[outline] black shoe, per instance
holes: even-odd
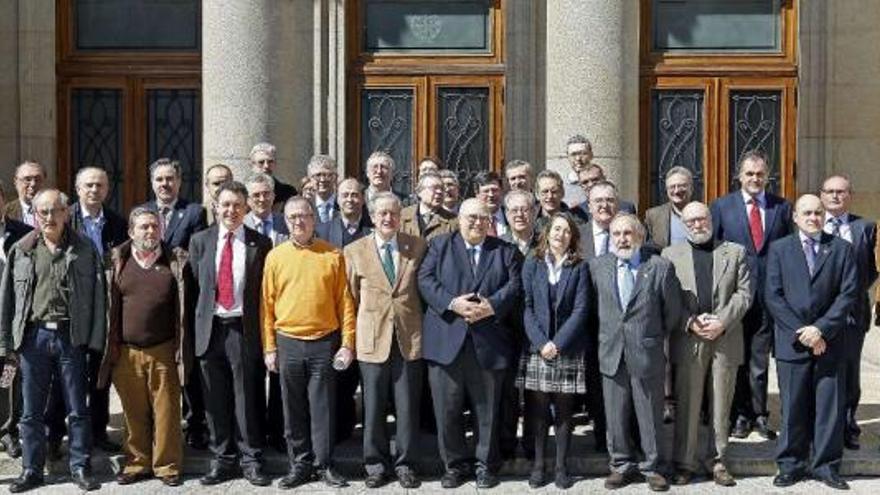
[[[193,430],[186,433],[186,444],[190,447],[197,450],[206,450],[208,447],[208,437],[207,433],[201,430]]]
[[[106,436],[95,438],[93,440],[93,446],[98,448],[106,453],[116,453],[121,452],[122,448],[118,443],[113,442]]]
[[[319,471],[318,478],[331,488],[343,488],[349,486],[349,485],[345,478],[333,469],[328,467]]]
[[[237,473],[232,468],[222,467],[216,464],[211,467],[211,470],[200,479],[200,483],[204,486],[210,486],[220,484],[233,479],[237,477]]]
[[[860,450],[859,435],[845,435],[844,442],[844,447],[849,450]]]
[[[170,475],[161,477],[160,480],[164,485],[169,487],[173,487],[182,486],[183,482],[181,475]]]
[[[777,433],[770,428],[768,419],[765,415],[757,418],[755,426],[755,430],[759,433],[760,436],[767,440],[775,440],[777,437]]]
[[[678,470],[672,478],[672,484],[679,486],[689,485],[693,477],[693,473],[689,471],[685,470]]]
[[[537,489],[542,487],[546,484],[546,480],[544,474],[544,469],[533,469],[528,479],[528,483],[529,487],[533,489]]]
[[[9,492],[14,493],[19,493],[34,489],[43,486],[44,482],[43,476],[32,470],[27,469],[22,472],[20,476],[11,483],[8,488]]]
[[[310,482],[313,478],[313,473],[311,469],[302,465],[297,465],[288,474],[281,478],[278,484],[278,487],[284,489],[292,489]]]
[[[152,477],[152,473],[144,471],[146,472],[130,473],[120,472],[116,477],[116,482],[120,485],[128,485],[136,483],[142,481],[146,480]]]
[[[773,482],[774,486],[782,488],[792,486],[803,479],[803,475],[799,473],[780,473],[774,477]]]
[[[407,467],[402,467],[397,469],[396,474],[399,483],[402,488],[409,489],[413,489],[418,488],[421,484],[415,472],[411,469]]]
[[[22,455],[22,451],[20,442],[18,438],[10,435],[5,435],[0,441],[0,448],[6,451],[10,458],[14,459],[18,458]]]
[[[562,489],[567,489],[572,487],[574,483],[572,479],[565,470],[557,470],[555,474],[554,483],[557,488]]]
[[[499,481],[497,477],[493,474],[487,470],[483,469],[476,473],[476,487],[479,489],[489,489],[494,487],[498,485]]]
[[[834,489],[841,490],[849,490],[850,488],[847,482],[841,478],[839,474],[833,473],[827,476],[823,477],[817,477],[817,480],[822,482],[827,486]]]
[[[646,480],[651,491],[659,492],[668,491],[670,487],[669,484],[664,476],[656,473],[647,476]]]
[[[609,490],[612,490],[622,488],[628,485],[642,480],[643,478],[640,472],[631,471],[626,473],[611,472],[604,482],[604,487]]]
[[[375,473],[369,475],[365,478],[364,483],[366,487],[372,489],[379,488],[385,486],[390,480],[384,471]]]
[[[264,474],[259,466],[251,466],[243,469],[243,476],[251,485],[263,487],[264,486],[270,486],[272,481],[268,476]]]
[[[454,469],[450,469],[445,472],[441,478],[441,487],[445,489],[452,489],[457,488],[463,485],[466,481],[466,477],[464,473],[459,470]]]
[[[101,485],[92,476],[86,468],[78,468],[71,475],[71,479],[77,487],[84,491],[91,491],[99,489]]]
[[[748,437],[751,432],[751,424],[749,420],[743,416],[739,416],[730,432],[730,436],[740,439],[744,439]]]

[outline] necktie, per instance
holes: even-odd
[[[266,236],[271,238],[271,234],[272,230],[271,223],[267,220],[263,220],[261,223],[261,230],[262,234]]]
[[[319,215],[321,223],[329,221],[329,208],[330,204],[329,201],[324,203],[323,203],[320,209],[319,210]]]
[[[382,260],[382,266],[389,283],[393,285],[396,279],[395,268],[392,253],[392,247],[390,243],[386,243],[384,246],[384,252]]]
[[[609,248],[610,236],[608,230],[603,230],[601,234],[602,239],[600,246],[600,252],[596,255],[599,256],[603,255],[608,252]]]
[[[29,206],[26,211],[26,216],[25,223],[34,228],[37,228],[38,226],[33,206]]]
[[[469,259],[471,267],[472,273],[476,275],[477,267],[477,248],[473,247],[468,248]]]
[[[840,228],[841,230],[841,221],[839,218],[833,217],[828,220],[832,225],[832,229],[831,234],[835,236],[840,237],[841,235]]]
[[[764,236],[762,221],[761,222],[760,208],[758,203],[755,199],[751,199],[749,203],[751,207],[749,215],[749,223],[750,231],[755,250],[759,252],[763,244]]]
[[[627,307],[631,297],[634,287],[635,280],[631,269],[627,262],[624,262],[619,265],[620,274],[619,279],[619,292],[621,309],[625,310]]]
[[[234,304],[233,260],[233,239],[234,235],[231,231],[226,234],[226,239],[221,256],[220,264],[217,283],[217,291],[216,302],[223,308],[228,310],[232,308]]]
[[[497,237],[497,229],[496,224],[497,220],[493,214],[490,218],[490,225],[489,229],[488,234],[494,237]]]
[[[815,265],[815,255],[814,246],[815,242],[812,238],[808,237],[803,241],[803,247],[806,260],[810,276],[814,275]]]
[[[161,219],[160,218],[161,233],[163,238],[168,226],[168,220],[169,214],[171,210],[169,207],[163,207],[158,211],[160,211]]]

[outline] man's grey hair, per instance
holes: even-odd
[[[268,155],[274,159],[276,155],[276,146],[270,143],[266,142],[259,142],[253,146],[250,152],[249,158],[252,162],[254,157],[257,153],[264,153]]]
[[[384,200],[388,200],[392,201],[397,212],[399,212],[402,208],[402,204],[399,197],[395,194],[389,191],[385,191],[375,194],[368,202],[367,207],[369,215],[371,216],[375,213],[379,201]]]
[[[312,201],[303,196],[297,195],[291,197],[285,202],[283,210],[286,211],[288,207],[296,203],[301,203],[307,205],[309,210],[312,215],[316,215],[317,213],[316,208]]]
[[[570,145],[575,144],[585,144],[588,150],[592,151],[592,146],[590,141],[584,136],[580,134],[572,135],[566,142],[565,147],[566,151]]]
[[[510,161],[504,166],[504,171],[506,175],[510,170],[519,168],[526,167],[528,172],[529,176],[533,176],[533,168],[531,164],[527,161],[519,159],[515,159]]]
[[[617,188],[614,183],[604,180],[596,183],[591,187],[589,191],[589,195],[591,195],[593,191],[599,188],[606,188],[611,190],[616,198],[618,198],[618,192]]]
[[[609,223],[609,228],[616,223],[626,222],[633,226],[636,231],[639,235],[643,242],[646,238],[646,229],[645,227],[636,215],[629,213],[618,213],[612,220],[610,224]]]
[[[275,185],[275,181],[272,176],[268,174],[260,172],[261,173],[254,173],[249,175],[245,182],[247,188],[249,193],[251,192],[251,184],[261,184],[268,185],[270,189],[274,190]]]
[[[379,150],[371,153],[366,161],[367,170],[368,174],[373,164],[379,161],[385,161],[389,163],[389,167],[393,176],[395,169],[395,162],[392,156],[388,153],[384,151]]]
[[[31,203],[35,205],[40,203],[44,195],[51,193],[57,193],[57,197],[56,202],[65,208],[69,207],[69,199],[68,195],[61,191],[53,188],[43,189],[36,193]]]
[[[329,155],[322,154],[312,155],[307,166],[307,175],[312,176],[322,171],[328,171],[335,174],[337,173],[337,163],[335,159]]]
[[[737,162],[737,178],[742,174],[742,167],[745,162],[751,160],[755,161],[755,160],[763,162],[765,170],[769,173],[770,165],[769,155],[764,151],[760,149],[747,150],[742,154]]]
[[[82,178],[85,174],[93,172],[97,172],[102,174],[107,181],[109,186],[109,177],[105,169],[97,166],[86,166],[78,170],[75,177],[75,187],[79,188],[83,179]]]
[[[460,184],[458,175],[456,171],[447,169],[439,170],[438,176],[439,175],[441,179],[453,179],[456,184]]]
[[[15,178],[23,167],[28,166],[37,167],[40,171],[43,178],[46,178],[47,174],[45,169],[40,163],[35,160],[30,159],[26,159],[17,166],[15,170]]]
[[[515,190],[507,193],[504,198],[504,202],[505,208],[509,210],[511,208],[510,204],[515,200],[521,199],[526,203],[530,210],[534,211],[535,207],[533,195],[528,192],[520,190]]]
[[[338,183],[337,189],[341,189],[344,184],[354,183],[358,192],[363,194],[364,190],[364,185],[357,179],[353,177],[347,177]]]
[[[149,166],[149,170],[151,181],[159,167],[169,166],[173,168],[176,177],[180,178],[182,174],[182,170],[179,161],[166,158],[160,158],[155,161]]]
[[[159,214],[155,210],[142,206],[138,206],[133,209],[129,215],[128,224],[130,227],[134,226],[137,219],[142,216],[149,215],[159,218]]]
[[[205,170],[204,175],[204,179],[206,186],[208,179],[208,175],[215,169],[221,168],[226,170],[226,171],[232,178],[233,173],[230,167],[225,164],[221,163],[216,163],[211,166]]]
[[[563,180],[561,176],[558,172],[549,169],[545,169],[540,172],[537,176],[535,182],[537,188],[537,183],[542,179],[546,179],[548,178],[554,180],[558,184],[560,188],[564,188],[564,184]]]
[[[416,189],[417,194],[424,189],[425,185],[424,183],[429,179],[436,179],[442,183],[442,178],[438,172],[429,171],[420,175],[418,181]]]
[[[693,183],[693,173],[688,168],[681,166],[674,166],[667,171],[665,175],[665,181],[668,181],[672,176],[677,175],[681,175],[687,178],[688,182]]]

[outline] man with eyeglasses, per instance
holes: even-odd
[[[537,243],[538,231],[535,226],[536,208],[533,194],[529,192],[518,190],[508,192],[504,199],[505,211],[510,230],[499,238],[516,246],[525,257],[532,252]]]
[[[423,324],[423,356],[427,363],[437,426],[439,450],[446,470],[440,481],[443,488],[458,488],[476,471],[476,485],[479,490],[497,486],[499,409],[504,372],[514,361],[512,332],[505,322],[521,299],[521,274],[522,256],[514,246],[488,234],[491,215],[488,207],[479,199],[471,198],[464,201],[458,213],[459,232],[441,235],[430,241],[428,251],[419,271],[419,289],[427,307]],[[466,444],[462,414],[466,398],[470,398],[475,415],[478,439],[475,453],[469,453]]]
[[[531,193],[533,189],[534,178],[534,174],[532,166],[529,162],[518,159],[510,161],[505,165],[504,172],[508,187],[508,191],[512,191],[516,190],[525,191]]]
[[[681,219],[681,211],[691,200],[693,192],[693,174],[688,168],[676,166],[669,169],[665,176],[665,186],[668,201],[658,206],[648,209],[645,215],[645,224],[648,234],[648,241],[661,249],[671,245],[687,242],[688,238],[688,231]]]
[[[675,396],[679,411],[675,418],[675,437],[673,455],[675,473],[672,484],[687,485],[703,466],[711,466],[714,483],[723,486],[732,486],[736,484],[726,467],[728,439],[730,427],[729,416],[735,385],[737,369],[743,360],[742,318],[748,309],[752,298],[749,274],[744,249],[738,244],[713,240],[711,213],[705,203],[693,202],[680,209],[681,219],[687,230],[687,241],[671,245],[662,251],[662,256],[672,262],[682,288],[683,302],[682,326],[670,332],[670,360],[676,364]],[[708,401],[714,442],[709,443],[715,448],[699,448],[698,436],[702,405]]]
[[[564,200],[571,205],[578,205],[586,201],[586,192],[579,185],[579,173],[587,168],[590,164],[593,158],[592,144],[587,138],[582,135],[578,134],[569,138],[566,143],[565,148],[566,156],[569,162],[570,170],[565,172],[560,171],[560,175],[565,175],[565,183]]]
[[[400,232],[420,237],[427,241],[432,239],[438,235],[456,230],[456,216],[443,208],[444,189],[442,180],[436,172],[425,172],[419,178],[418,184],[416,189],[419,201],[417,204],[406,207],[400,213],[401,219]]]
[[[336,191],[337,183],[337,165],[335,160],[331,157],[327,155],[314,155],[310,160],[307,167],[308,176],[315,182],[315,196],[314,200],[319,216],[319,223],[325,223],[330,221],[339,214],[339,207],[337,203]]]
[[[540,232],[551,216],[556,213],[568,211],[568,205],[563,202],[564,186],[563,181],[560,175],[554,171],[550,170],[543,170],[538,174],[536,182],[537,187],[535,193],[539,207],[538,215],[535,221],[535,229]]]
[[[570,208],[573,215],[585,223],[589,223],[591,219],[591,215],[589,205],[589,193],[591,188],[596,184],[600,182],[610,182],[606,178],[603,168],[597,164],[590,164],[578,172],[578,183],[584,192],[587,200]],[[624,200],[618,198],[617,207],[618,212],[636,214],[635,204],[630,201]]]
[[[25,160],[15,169],[14,184],[18,197],[16,201],[12,201],[7,205],[6,216],[11,219],[20,221],[34,228],[38,227],[38,220],[34,212],[34,207],[32,202],[35,195],[41,190],[46,177],[45,169],[37,161]]]
[[[444,193],[443,206],[445,210],[457,215],[460,202],[460,184],[457,173],[452,170],[444,169],[439,171],[439,174],[443,182]]]
[[[269,175],[275,180],[275,203],[283,205],[290,197],[297,195],[297,190],[294,186],[284,183],[274,174],[276,163],[276,148],[273,144],[265,142],[261,142],[254,145],[249,155],[251,168],[251,172],[258,173],[264,173]]]
[[[364,192],[365,196],[365,201],[370,201],[375,194],[382,192],[392,192],[400,197],[398,193],[392,189],[395,172],[395,162],[391,155],[384,151],[374,151],[368,158],[366,162],[366,174],[368,186]]]
[[[70,466],[71,479],[81,490],[94,490],[100,486],[91,474],[91,439],[89,410],[86,401],[87,390],[86,351],[102,352],[105,343],[107,306],[102,260],[91,241],[67,227],[69,209],[67,196],[56,189],[46,189],[36,194],[32,202],[40,228],[24,236],[10,252],[0,285],[0,354],[8,362],[19,366],[22,379],[23,411],[19,425],[23,450],[22,473],[9,487],[10,493],[22,492],[42,486],[46,455],[46,429],[44,420],[49,388],[54,373],[59,373],[68,414]]]
[[[878,275],[874,251],[877,241],[876,222],[868,220],[849,211],[852,199],[852,187],[849,179],[841,175],[832,175],[824,181],[819,197],[825,210],[824,232],[842,238],[853,247],[854,261],[857,267],[858,281],[857,299],[851,310],[851,317],[846,332],[845,373],[846,377],[845,390],[846,414],[844,428],[844,446],[848,449],[857,451],[860,447],[859,439],[861,430],[856,421],[856,412],[861,396],[860,377],[861,356],[866,332],[870,329],[871,310],[869,292]]]
[[[487,233],[491,236],[498,237],[504,235],[509,229],[502,205],[503,188],[501,179],[497,173],[493,171],[484,171],[479,173],[474,177],[473,182],[475,189],[475,197],[489,209],[488,229]]]
[[[267,370],[280,374],[284,407],[285,429],[290,470],[279,482],[278,487],[288,489],[310,482],[316,473],[325,484],[333,488],[347,487],[347,481],[332,467],[334,442],[336,369],[349,369],[354,357],[356,307],[346,279],[346,264],[341,250],[326,241],[315,237],[316,212],[313,203],[303,197],[293,197],[285,204],[284,213],[291,239],[272,250],[267,257],[264,271],[262,291],[262,337],[264,360]]]
[[[215,208],[216,197],[220,187],[224,183],[233,179],[233,175],[231,169],[223,163],[217,163],[208,168],[205,172],[204,185],[204,197],[210,201],[210,207],[207,211],[207,225],[213,225],[215,221],[215,216],[214,212]]]

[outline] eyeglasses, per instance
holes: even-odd
[[[840,189],[822,189],[821,193],[829,195],[841,195],[841,196],[849,193],[849,191],[848,190]]]
[[[299,214],[292,214],[288,215],[285,217],[288,221],[293,222],[297,221],[298,220],[308,220],[314,218],[314,215],[311,213],[303,213]]]
[[[531,209],[527,207],[523,207],[525,208],[509,208],[507,211],[512,215],[526,215],[530,213],[531,213]]]
[[[335,173],[327,172],[319,172],[321,173],[316,173],[311,175],[311,177],[321,180],[326,180],[334,178],[336,174]]]
[[[275,159],[264,159],[262,160],[256,160],[255,163],[263,165],[273,163],[275,163]]]
[[[42,218],[48,218],[51,216],[57,216],[65,212],[68,209],[65,207],[56,207],[48,209],[35,209],[35,213]]]
[[[16,177],[16,180],[20,182],[27,183],[35,183],[39,182],[42,178],[42,176],[38,175],[32,175],[34,176],[30,176]]]
[[[475,224],[485,222],[489,220],[489,216],[483,215],[469,214],[471,215],[464,215],[463,217],[467,224]]]

